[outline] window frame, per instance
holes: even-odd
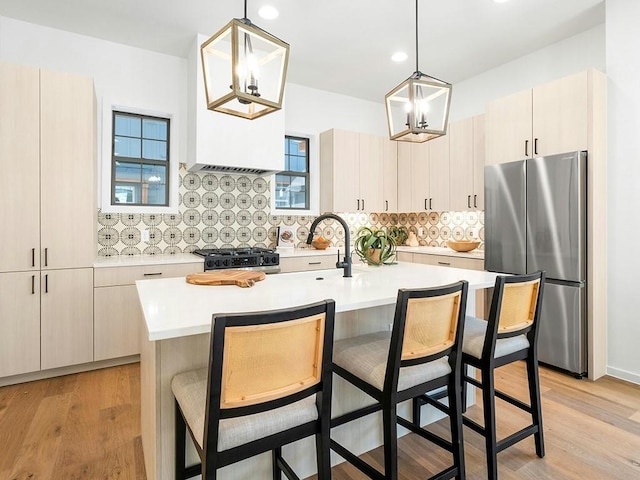
[[[114,110],[113,108],[112,113],[111,155],[111,164],[110,201],[111,206],[146,207],[168,207],[170,204],[170,179],[172,167],[171,164],[171,119],[166,117],[145,114]],[[145,165],[157,165],[166,167],[165,180],[165,204],[136,203],[125,203],[123,204],[116,202],[116,162],[119,161],[125,163]],[[137,118],[141,120],[141,130],[140,137],[128,137],[131,138],[140,138],[141,142],[141,154],[140,158],[117,156],[115,154],[115,143],[116,137],[115,128],[116,116],[127,116]],[[142,124],[144,119],[160,120],[166,122],[167,130],[166,148],[167,156],[167,160],[161,160],[145,159],[142,155],[143,143],[144,137]]]
[[[281,216],[298,216],[317,215],[319,208],[319,155],[317,135],[303,132],[297,132],[287,131],[283,138],[283,142],[288,138],[302,139],[307,141],[307,170],[306,174],[307,200],[307,208],[278,208],[276,205],[276,174],[271,176],[271,214]],[[283,170],[278,174],[291,174],[294,176],[303,176],[302,172],[296,172]]]
[[[290,212],[307,211],[309,210],[311,202],[310,195],[311,197],[310,178],[310,140],[308,137],[289,135],[285,134],[284,138],[286,143],[291,140],[302,141],[305,143],[305,149],[306,155],[304,156],[305,162],[305,172],[290,170],[284,170],[275,174],[274,181],[278,175],[285,175],[291,177],[299,177],[305,179],[305,186],[306,190],[305,195],[305,203],[304,207],[278,207],[278,209]],[[287,157],[291,162],[291,154],[285,151],[285,164]]]
[[[173,214],[179,213],[179,180],[180,170],[183,165],[179,160],[181,151],[178,133],[181,129],[181,118],[178,113],[166,110],[160,110],[128,105],[124,102],[105,95],[102,100],[100,120],[98,126],[101,136],[98,161],[98,204],[102,213]],[[165,118],[170,120],[168,136],[171,140],[169,147],[169,176],[166,180],[169,184],[169,202],[168,206],[120,204],[111,205],[112,177],[112,166],[113,148],[112,144],[113,132],[113,111],[135,114],[153,117]]]

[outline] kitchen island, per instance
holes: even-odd
[[[470,291],[493,286],[496,273],[405,263],[376,267],[354,265],[352,278],[344,278],[342,270],[337,269],[270,275],[250,289],[233,286],[198,286],[187,284],[183,277],[157,280],[139,280],[136,284],[144,316],[141,362],[142,440],[148,479],[168,480],[174,478],[174,402],[170,386],[173,376],[183,371],[207,366],[211,321],[213,313],[230,313],[287,308],[331,298],[336,302],[335,339],[389,329],[392,322],[398,288],[421,288],[444,285],[464,279],[468,281]],[[332,431],[334,437],[357,452],[369,451],[382,443],[380,423],[375,414]],[[246,479],[265,478],[269,477],[271,457],[267,454],[222,469],[224,479]],[[296,443],[284,449],[286,456],[302,478],[315,473],[315,455],[314,442],[311,438]],[[367,396],[336,377],[333,393],[333,415],[355,409],[368,400]],[[474,312],[474,295],[469,294],[467,309]],[[426,422],[436,420],[436,416],[425,415]],[[406,405],[398,411],[406,416]],[[334,464],[342,460],[332,456]]]

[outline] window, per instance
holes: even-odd
[[[309,163],[309,138],[290,136],[285,136],[285,170],[275,175],[275,208],[282,210],[308,210],[310,206],[309,177],[310,172]]]
[[[144,206],[169,206],[169,144],[170,120],[165,118],[117,111],[113,111],[112,146],[111,205]]]

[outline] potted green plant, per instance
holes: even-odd
[[[388,235],[395,241],[396,246],[400,245],[404,245],[407,240],[409,233],[405,226],[396,226],[394,225],[387,228]]]
[[[357,255],[365,262],[370,265],[379,265],[392,263],[396,254],[396,242],[386,231],[379,229],[367,227],[361,227],[357,233],[357,237],[354,242],[354,248]]]

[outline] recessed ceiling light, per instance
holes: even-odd
[[[265,19],[270,20],[277,18],[279,15],[279,13],[275,7],[268,5],[264,5],[266,6],[262,6],[259,10],[258,13],[260,17]]]
[[[393,54],[391,58],[393,62],[401,62],[405,61],[408,57],[408,55],[404,52],[397,52]]]
[[[510,0],[492,0],[496,3],[505,3]]]

